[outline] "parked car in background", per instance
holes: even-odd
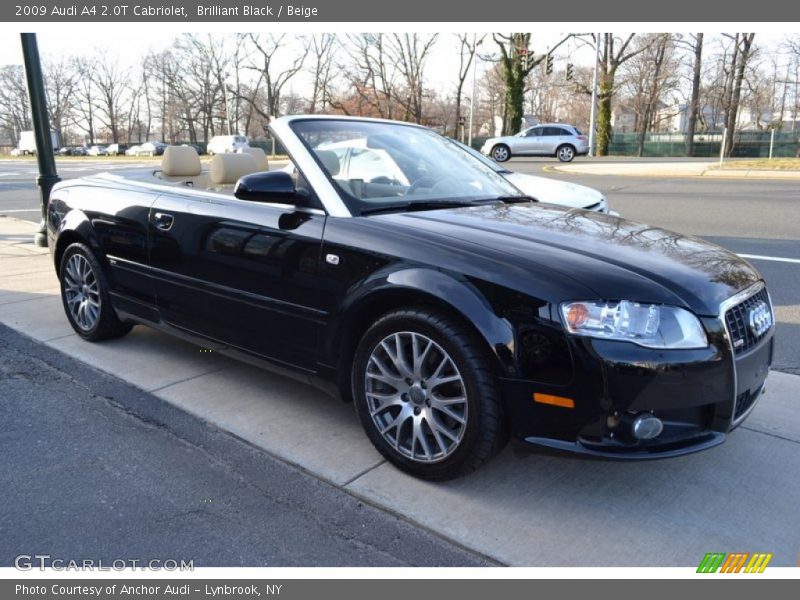
[[[589,187],[559,180],[511,171],[491,160],[478,151],[466,145],[456,141],[457,145],[502,176],[524,193],[536,199],[541,202],[604,213],[619,215],[615,212],[610,210],[605,196],[599,191]]]
[[[234,153],[238,150],[249,146],[248,138],[246,136],[236,135],[221,135],[212,137],[207,146],[208,155],[227,153]]]
[[[151,326],[295,377],[354,402],[359,420],[378,451],[399,468],[425,479],[445,479],[472,472],[502,448],[508,435],[534,444],[601,457],[637,459],[676,456],[716,446],[750,414],[764,390],[774,352],[773,307],[762,277],[746,260],[710,242],[604,214],[539,203],[431,129],[408,123],[320,115],[277,118],[268,127],[296,164],[296,174],[264,170],[251,155],[215,155],[207,172],[191,148],[169,148],[161,165],[66,180],[54,186],[47,212],[48,241],[67,319],[78,336],[92,342],[123,336],[137,323]]]
[[[107,146],[106,150],[108,155],[112,156],[116,156],[125,155],[126,151],[128,148],[127,144],[121,144],[115,143]]]
[[[23,154],[21,150],[18,148],[13,148],[10,152],[10,156],[15,157],[21,156]]]
[[[204,155],[205,153],[205,149],[199,144],[189,144],[185,143],[180,145],[183,147],[190,147],[194,149],[197,153],[199,155]]]
[[[162,155],[167,147],[168,146],[164,142],[146,142],[140,146],[136,156],[148,156],[153,157]]]
[[[107,152],[106,147],[102,145],[94,145],[88,148],[87,154],[90,156],[106,156]]]
[[[70,147],[71,155],[74,156],[87,156],[88,152],[87,148],[83,146],[72,146],[74,147]]]
[[[141,145],[134,145],[130,147],[124,152],[125,156],[138,156],[139,153],[141,149]]]
[[[589,151],[588,137],[575,127],[570,125],[555,123],[551,124],[542,124],[526,129],[515,135],[511,136],[496,137],[487,139],[480,151],[498,162],[505,162],[513,156],[553,156],[564,162],[570,162],[577,156],[587,155]]]

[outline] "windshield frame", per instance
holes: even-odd
[[[501,175],[499,171],[468,152],[454,140],[421,125],[398,121],[364,118],[355,118],[328,116],[321,118],[312,116],[306,117],[299,116],[291,118],[287,124],[290,130],[314,162],[318,170],[325,178],[352,216],[362,216],[394,211],[399,212],[408,212],[419,209],[415,207],[423,203],[431,210],[435,209],[437,204],[441,204],[443,208],[450,208],[459,202],[467,206],[480,206],[492,201],[522,200],[528,197]],[[494,179],[498,184],[498,194],[471,198],[465,198],[460,196],[431,198],[416,196],[398,196],[396,201],[385,199],[386,210],[380,210],[380,203],[369,203],[346,192],[324,166],[315,149],[295,126],[306,122],[329,123],[333,122],[371,125],[375,124],[390,127],[406,127],[421,130],[425,134],[439,139],[443,145],[448,145],[457,150],[464,157],[469,157],[478,170],[488,177],[490,181]]]

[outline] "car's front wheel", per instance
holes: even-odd
[[[98,260],[89,247],[81,243],[73,243],[65,250],[61,260],[59,274],[62,300],[68,321],[77,334],[88,341],[99,341],[123,336],[131,330],[132,325],[121,321],[111,304],[107,279]]]
[[[473,335],[458,321],[424,308],[394,311],[379,319],[364,335],[357,349],[352,370],[352,390],[358,416],[372,443],[391,462],[406,472],[425,479],[436,480],[450,479],[474,471],[505,443],[505,430],[493,375],[485,352]]]
[[[575,155],[575,148],[570,145],[562,145],[557,149],[556,153],[556,157],[562,162],[570,162],[574,159]]]
[[[511,158],[511,152],[507,145],[499,144],[494,147],[491,152],[491,155],[494,160],[498,162],[505,162]]]

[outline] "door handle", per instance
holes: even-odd
[[[157,228],[167,231],[172,227],[174,221],[174,217],[169,214],[158,212],[154,212],[153,219],[155,224]]]

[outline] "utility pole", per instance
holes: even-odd
[[[477,34],[474,34],[474,44],[475,52],[473,57],[472,76],[472,89],[470,102],[469,123],[468,141],[467,145],[471,147],[473,135],[474,111],[475,106],[476,84],[476,78],[477,64],[479,57],[477,50],[478,46],[482,43],[482,39],[479,43],[477,40]]]
[[[596,127],[597,95],[600,43],[600,33],[595,33],[595,57],[593,78],[591,106],[590,113],[589,144],[589,156],[595,156]]]
[[[40,198],[41,220],[39,228],[34,237],[34,243],[39,246],[44,247],[48,245],[46,220],[49,197],[53,187],[60,179],[57,174],[52,143],[45,91],[36,36],[34,33],[21,33],[21,41],[36,144],[39,175],[36,180],[40,190]]]

